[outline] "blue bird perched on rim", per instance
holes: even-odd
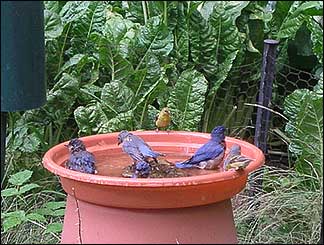
[[[70,154],[69,159],[65,164],[68,169],[80,172],[92,174],[96,174],[97,172],[95,166],[96,161],[94,155],[90,152],[87,151],[85,145],[80,139],[77,138],[70,140],[68,144],[64,145],[69,149]]]
[[[144,161],[140,161],[136,163],[135,168],[134,175],[133,173],[132,178],[147,178],[149,176],[151,169],[151,165],[148,163]]]
[[[241,155],[241,148],[239,145],[235,144],[231,147],[231,148],[224,162],[223,166],[224,170],[234,169],[237,170],[243,169],[253,160],[251,159]]]
[[[217,126],[212,130],[211,135],[211,139],[197,150],[191,158],[183,162],[179,162],[174,165],[178,168],[190,168],[211,169],[215,169],[219,166],[223,159],[225,151],[226,146],[225,145],[225,126]]]
[[[141,138],[125,130],[124,130],[119,133],[118,138],[118,145],[122,143],[122,147],[123,151],[129,155],[133,160],[135,163],[141,161],[146,161],[150,158],[153,158],[157,163],[157,157],[161,156],[165,156],[164,154],[153,151],[147,143]]]

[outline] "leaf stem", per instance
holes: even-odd
[[[147,11],[145,1],[141,1],[143,11],[144,17],[144,24],[146,25],[148,17],[147,16]]]
[[[143,110],[141,114],[140,124],[140,128],[144,127],[143,126],[143,123],[146,110],[146,109],[148,105],[149,99],[151,94],[150,93],[147,97],[147,98],[144,105]]]
[[[59,126],[57,134],[56,133],[55,143],[56,145],[59,141],[59,140],[63,126],[63,123],[60,123]]]
[[[167,16],[167,1],[164,1],[164,23],[167,27],[167,21],[168,23]]]
[[[93,94],[84,89],[81,88],[80,90],[85,93],[96,99],[97,101],[103,104],[109,108],[109,109],[115,113],[115,115],[118,115],[118,113],[114,108],[109,105],[104,101]]]
[[[67,30],[64,40],[61,50],[59,58],[59,61],[57,73],[59,73],[61,68],[61,64],[63,59],[63,55],[64,49],[68,35],[71,25],[71,22],[70,22],[68,27]]]
[[[147,17],[149,20],[150,16],[150,11],[149,2],[148,1],[144,1],[146,5],[147,13]]]

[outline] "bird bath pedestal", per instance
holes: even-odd
[[[137,179],[86,174],[66,169],[63,164],[68,158],[68,152],[64,142],[51,148],[44,156],[43,163],[47,169],[60,177],[63,188],[68,193],[61,243],[98,243],[159,244],[163,243],[176,244],[194,243],[199,244],[214,243],[237,243],[237,239],[231,203],[230,199],[245,187],[248,174],[264,164],[264,155],[257,147],[244,141],[232,138],[226,137],[225,142],[228,150],[233,144],[240,144],[242,155],[255,159],[244,170],[220,172],[210,170],[210,174],[186,177]],[[174,131],[169,132],[161,131],[134,131],[133,133],[143,138],[154,150],[168,155],[177,153],[191,155],[203,144],[209,140],[211,134],[194,132]],[[81,138],[88,150],[96,156],[114,154],[125,154],[117,144],[117,133],[110,133]]]

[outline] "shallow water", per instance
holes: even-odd
[[[121,177],[125,167],[129,166],[133,163],[131,158],[128,155],[119,153],[113,154],[110,153],[109,155],[99,154],[95,155],[97,163],[96,164],[96,168],[98,172],[97,174],[100,175],[116,177]],[[160,157],[160,159],[164,159],[172,163],[189,159],[190,155],[181,154],[177,153],[172,153],[164,152],[166,155],[166,157]],[[179,169],[179,171],[182,171],[188,176],[204,175],[222,171],[221,169],[213,170],[190,169]]]

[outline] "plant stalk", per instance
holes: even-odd
[[[164,1],[164,16],[163,21],[164,19],[164,23],[167,27],[168,20],[167,19],[167,1]]]
[[[141,1],[142,5],[143,12],[144,18],[144,23],[146,26],[148,18],[147,14],[147,10],[146,6],[145,1]]]

